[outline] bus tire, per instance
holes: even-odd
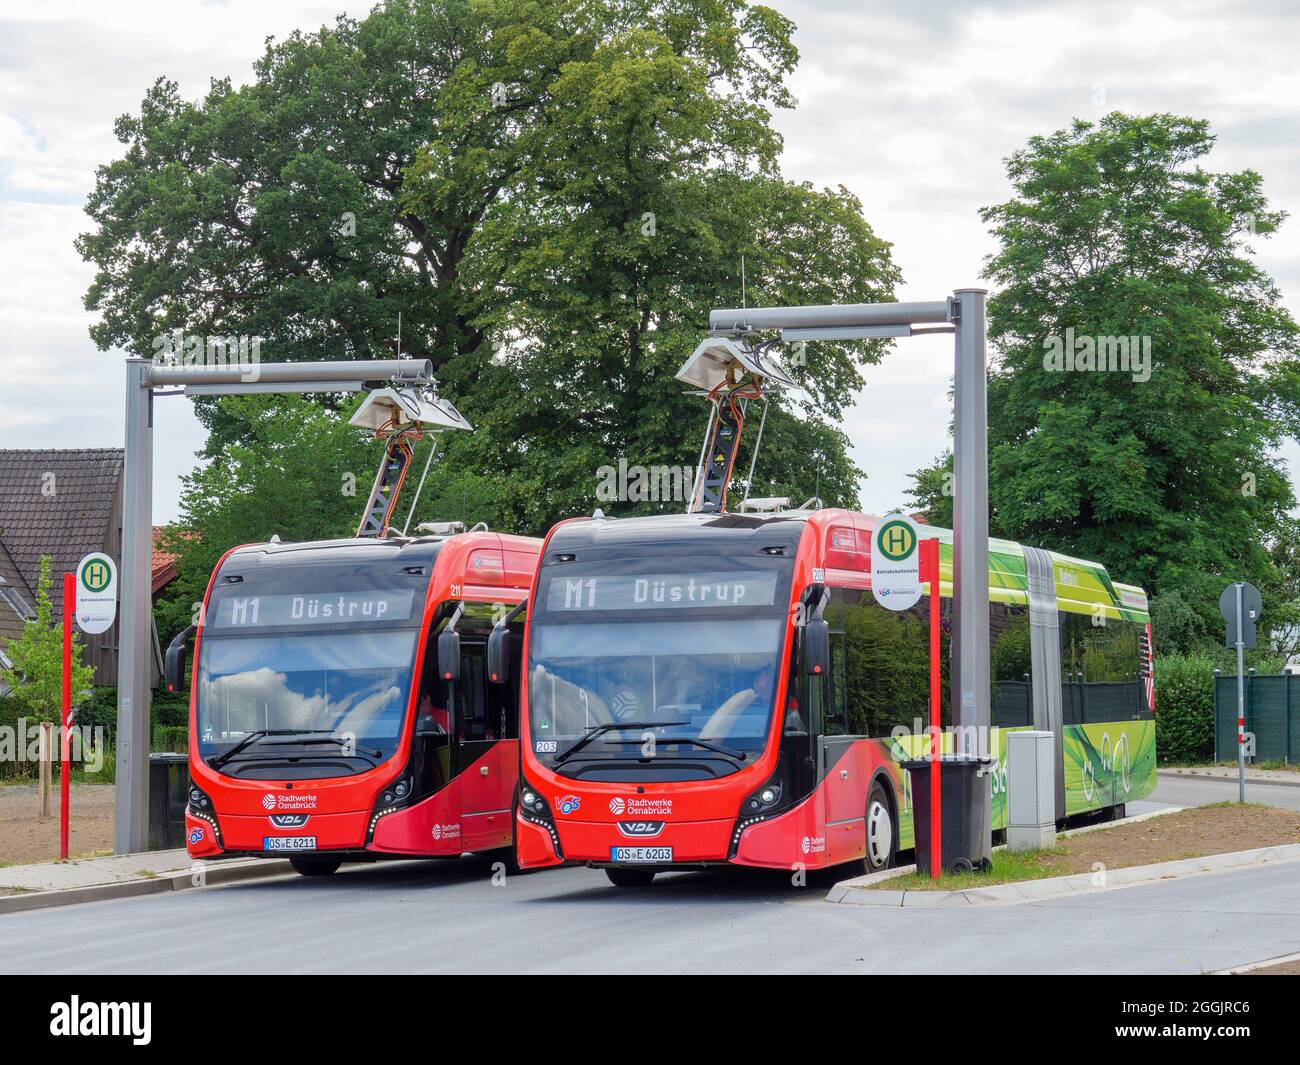
[[[292,856],[289,860],[294,871],[303,876],[326,876],[335,873],[341,866],[342,860],[338,858],[310,856]]]
[[[639,888],[648,887],[656,877],[656,870],[652,869],[606,867],[605,872],[612,885],[622,888]]]
[[[868,874],[891,868],[896,864],[898,836],[897,825],[892,802],[885,786],[878,778],[872,785],[867,801],[865,826],[866,846],[862,870]]]

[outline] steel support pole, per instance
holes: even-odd
[[[126,361],[126,423],[121,562],[118,699],[116,750],[116,788],[115,852],[122,853],[142,852],[147,849],[149,748],[150,744],[150,651],[152,523],[153,410],[149,363],[133,357]]]
[[[954,520],[954,595],[953,718],[960,753],[989,755],[990,697],[988,543],[988,475],[985,289],[957,289],[954,295],[957,320],[955,337]]]
[[[1237,628],[1236,639],[1238,702],[1238,756],[1239,778],[1239,803],[1246,803],[1245,786],[1245,712],[1244,643],[1244,624],[1243,583],[1237,582],[1235,586]]]

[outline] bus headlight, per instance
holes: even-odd
[[[550,837],[556,856],[562,858],[563,854],[558,834],[549,805],[543,796],[531,786],[521,783],[518,795],[519,813],[523,820],[544,829]]]
[[[188,791],[186,812],[191,816],[209,825],[213,832],[213,841],[220,847],[224,848],[221,835],[220,828],[212,801],[209,796],[198,787],[191,783]]]
[[[765,820],[782,810],[784,790],[778,766],[778,774],[750,795],[743,801],[732,833],[729,853],[729,857],[735,857],[741,836],[748,827]]]

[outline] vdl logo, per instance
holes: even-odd
[[[892,562],[900,562],[910,558],[917,546],[917,538],[914,530],[907,522],[892,520],[883,524],[877,532],[876,542],[883,555]]]
[[[111,573],[109,567],[101,558],[91,558],[84,563],[80,574],[81,582],[86,589],[93,593],[101,593],[107,589],[111,580]]]

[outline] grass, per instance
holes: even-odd
[[[1051,864],[1051,860],[1062,858],[1067,854],[1063,847],[1028,852],[1012,853],[1004,849],[994,850],[990,869],[959,873],[946,873],[936,882],[928,874],[912,873],[884,880],[872,886],[884,890],[933,890],[954,891],[1061,875],[1060,866]]]

